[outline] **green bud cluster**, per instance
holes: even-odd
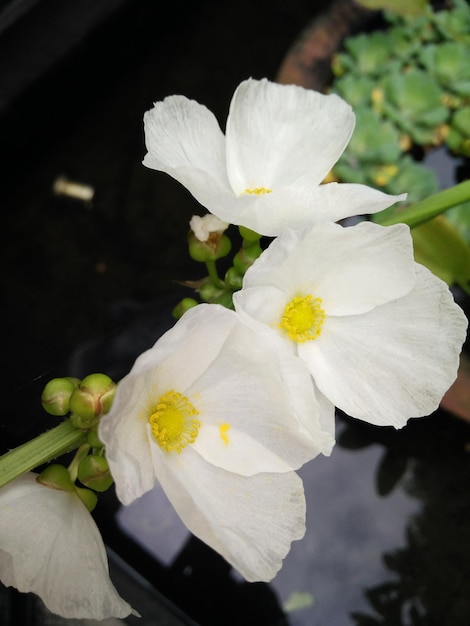
[[[203,242],[197,239],[191,231],[188,237],[189,254],[192,258],[205,264],[209,275],[198,281],[186,281],[185,285],[194,288],[200,300],[190,297],[183,298],[174,308],[172,312],[174,318],[179,319],[190,308],[196,306],[201,302],[219,304],[228,308],[233,309],[233,302],[232,297],[234,292],[242,288],[243,278],[246,271],[255,261],[259,257],[263,250],[260,243],[261,235],[252,230],[239,225],[239,233],[242,239],[241,246],[233,256],[231,265],[225,271],[223,281],[219,276],[216,266],[216,262],[223,258],[225,261],[232,249],[232,242],[225,233],[212,233],[207,241]]]
[[[50,414],[56,416],[64,416],[70,412],[73,425],[77,428],[86,430],[94,426],[98,418],[109,411],[115,394],[116,384],[105,374],[96,373],[87,376],[82,380],[72,377],[54,378],[47,383],[42,393],[41,400],[43,408]]]
[[[96,373],[87,376],[82,380],[77,388],[73,392],[70,398],[71,421],[76,428],[83,429],[89,429],[95,425],[100,416],[108,412],[110,408],[115,394],[116,384],[107,375]]]
[[[86,431],[86,441],[82,440],[68,469],[58,464],[48,465],[38,477],[38,481],[45,486],[76,493],[91,512],[97,502],[96,492],[103,492],[112,485],[113,481],[105,455],[105,448],[98,435],[99,418],[110,410],[116,390],[116,384],[106,374],[96,373],[87,376],[81,380],[72,377],[54,378],[46,384],[41,397],[43,407],[50,415],[61,416],[69,415],[68,424],[73,427],[71,432]],[[83,486],[76,486],[77,478]]]

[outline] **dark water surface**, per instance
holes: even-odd
[[[160,2],[103,2],[103,15],[96,15],[97,4],[83,2],[82,10],[64,11],[59,3],[38,0],[18,23],[0,31],[0,46],[8,44],[12,62],[0,61],[2,216],[3,375],[0,433],[2,453],[56,423],[41,410],[39,399],[43,386],[51,377],[104,371],[117,380],[128,371],[137,355],[174,323],[169,312],[186,292],[176,281],[200,277],[200,269],[188,258],[185,241],[189,218],[202,210],[177,182],[140,165],[144,154],[142,115],[154,101],[178,92],[206,104],[224,125],[232,92],[247,77],[273,79],[288,48],[325,2],[183,2],[162,7]],[[308,500],[308,530],[304,541],[296,542],[273,584],[246,584],[218,556],[188,534],[160,491],[147,495],[127,509],[120,509],[112,491],[104,495],[94,513],[110,551],[113,576],[120,592],[140,610],[143,619],[129,618],[127,624],[156,624],[336,626],[468,626],[470,622],[470,431],[467,424],[441,411],[398,432],[375,428],[338,415],[338,443],[330,459],[318,459],[301,469]],[[4,590],[0,595],[0,624],[68,624],[47,614],[32,597]],[[89,203],[53,194],[53,182],[60,176],[93,187],[94,199]]]

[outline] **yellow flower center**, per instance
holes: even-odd
[[[173,390],[170,390],[159,398],[155,409],[149,418],[152,433],[156,441],[161,448],[169,452],[174,451],[180,453],[187,445],[192,443],[196,440],[201,423],[194,416],[200,414],[187,397]]]
[[[257,195],[261,195],[268,194],[272,192],[272,190],[264,187],[256,187],[258,188],[245,189],[244,194]]]
[[[322,300],[309,294],[304,296],[295,296],[286,306],[280,322],[280,327],[287,332],[290,339],[297,342],[303,342],[316,339],[320,336],[324,320],[326,316],[325,311],[321,308]]]

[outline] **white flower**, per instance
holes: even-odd
[[[190,531],[217,551],[249,581],[273,579],[293,540],[302,538],[305,530],[305,503],[302,482],[293,470],[320,453],[329,454],[333,446],[334,408],[325,398],[316,399],[310,375],[300,360],[283,350],[274,350],[239,319],[235,312],[218,305],[203,304],[189,310],[153,347],[138,358],[131,371],[119,384],[110,412],[102,418],[99,431],[120,500],[126,505],[153,487],[158,481],[179,515]]]
[[[147,167],[165,172],[184,185],[203,206],[226,222],[244,226],[262,235],[277,236],[285,227],[302,228],[315,222],[336,221],[346,217],[380,211],[406,196],[391,196],[363,185],[330,183],[320,184],[344,151],[353,131],[355,120],[351,107],[335,94],[326,95],[294,85],[282,85],[263,80],[248,79],[239,85],[232,99],[224,136],[214,115],[204,106],[182,96],[171,96],[158,103],[143,116],[147,151],[143,163]]]
[[[207,214],[201,217],[197,215],[192,216],[189,225],[195,236],[199,241],[203,242],[207,241],[212,233],[221,234],[228,228],[229,224],[221,220],[216,216],[211,214]]]
[[[104,545],[96,524],[80,498],[74,493],[48,487],[36,482],[37,474],[26,473],[0,489],[0,579],[4,585],[14,587],[23,592],[33,592],[40,597],[50,611],[66,618],[103,619],[110,617],[123,618],[134,612],[131,606],[119,596],[109,577],[107,557]]]
[[[333,223],[318,225],[301,232],[287,231],[271,243],[245,275],[243,289],[234,294],[235,309],[260,332],[282,337],[286,345],[306,363],[318,387],[327,398],[349,415],[380,425],[404,426],[408,418],[427,415],[436,409],[443,395],[455,379],[462,345],[465,339],[467,320],[453,299],[447,285],[422,266],[414,263],[411,236],[406,225],[383,227],[368,222],[347,228]]]

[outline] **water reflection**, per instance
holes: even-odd
[[[379,489],[391,494],[397,488],[401,488],[419,503],[419,508],[406,523],[405,546],[385,551],[383,560],[389,574],[380,583],[368,586],[365,592],[369,607],[367,611],[351,612],[352,623],[359,626],[467,626],[470,622],[470,595],[467,590],[470,579],[470,503],[467,492],[470,481],[470,460],[469,453],[470,433],[468,425],[440,411],[431,417],[413,422],[402,432],[381,434],[385,447],[376,477]],[[359,427],[357,443],[362,438],[362,446],[375,441],[378,433],[369,430],[370,439],[367,443],[367,429]],[[346,431],[346,442],[351,445],[354,441],[355,426]]]

